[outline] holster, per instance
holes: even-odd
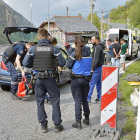
[[[9,58],[8,56],[4,55],[1,57],[3,58],[3,62],[6,64],[8,62]]]
[[[87,75],[89,76],[85,76],[85,80],[92,82],[91,81],[92,77],[92,75]]]
[[[36,75],[37,78],[41,78],[46,79],[50,78],[50,73],[44,72],[38,72]]]

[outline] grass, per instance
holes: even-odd
[[[130,66],[122,76],[120,79],[119,90],[122,94],[121,100],[126,103],[124,104],[127,106],[132,106],[131,102],[130,101],[130,95],[134,90],[134,89],[139,87],[137,86],[131,86],[127,83],[126,79],[125,81],[124,79],[127,75],[128,74],[138,73],[140,76],[140,60],[136,62],[130,65]]]
[[[131,64],[124,74],[122,76],[120,79],[119,87],[119,91],[120,91],[122,95],[121,99],[124,103],[124,105],[128,106],[132,106],[131,102],[130,101],[130,95],[134,90],[134,89],[139,87],[137,86],[131,86],[127,83],[126,79],[125,81],[124,79],[127,75],[128,74],[138,73],[140,76],[140,60],[136,62],[132,64]],[[136,130],[136,126],[134,118],[136,117],[135,113],[133,111],[129,110],[125,113],[125,114],[127,118],[127,120],[124,125],[123,130],[125,134],[127,134],[127,136],[126,136],[121,140],[135,140]]]
[[[134,112],[132,111],[130,110],[132,109],[128,110],[125,114],[127,118],[127,122],[126,120],[124,127],[123,128],[124,133],[130,133],[121,140],[135,140],[136,130],[136,125],[134,119],[135,115],[136,116]]]

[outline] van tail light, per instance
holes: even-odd
[[[3,62],[2,60],[1,62],[1,69],[8,70],[4,63]]]

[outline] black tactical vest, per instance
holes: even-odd
[[[54,55],[54,46],[52,44],[48,44],[43,43],[35,45],[34,52],[33,66],[33,70],[40,71],[40,72],[49,71],[54,71],[52,72],[56,71],[57,65],[57,60]]]
[[[25,44],[21,42],[19,42],[11,44],[8,48],[6,48],[5,52],[6,52],[9,58],[8,60],[13,61],[11,62],[15,62],[15,61],[17,54],[14,50],[14,46],[16,45],[20,45],[24,46],[24,50],[25,48]],[[21,57],[20,61],[22,62],[23,59],[26,53],[25,49]]]

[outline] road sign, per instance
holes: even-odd
[[[117,101],[118,85],[119,69],[118,67],[104,66],[103,65],[102,74],[102,86],[101,108],[101,119],[100,123],[101,127],[101,131],[104,130],[106,131],[104,132],[116,132],[117,128]]]

